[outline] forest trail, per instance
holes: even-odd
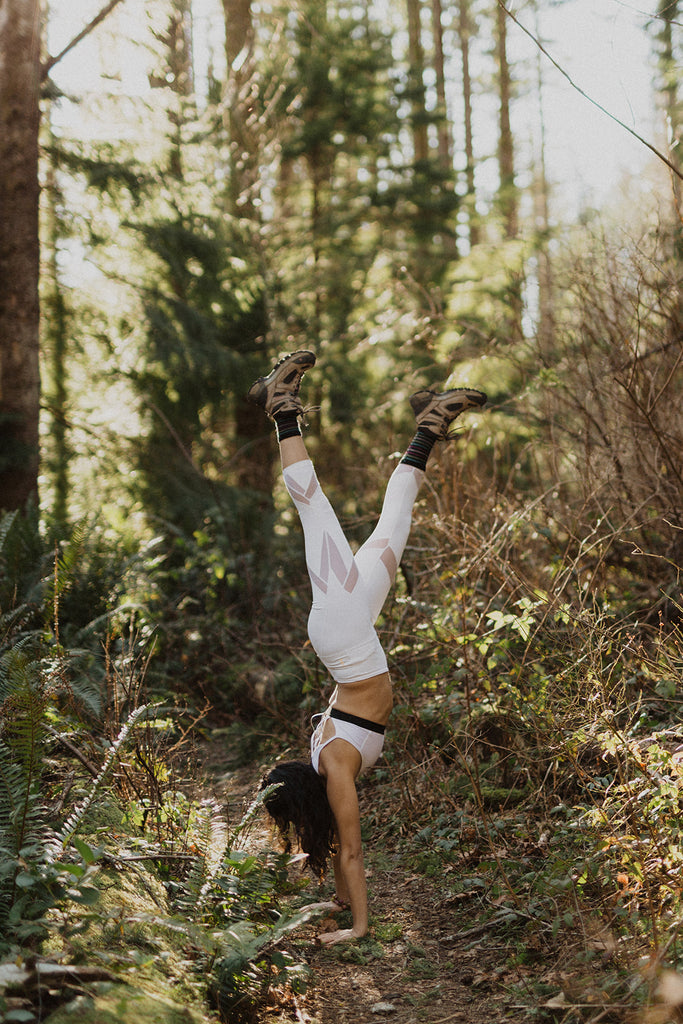
[[[346,1024],[387,1019],[398,1024],[503,1024],[517,1024],[529,1019],[527,1012],[510,998],[510,987],[522,981],[517,970],[505,968],[508,952],[486,932],[461,937],[468,930],[462,910],[441,896],[439,879],[407,874],[400,866],[390,870],[373,868],[373,852],[368,854],[372,925],[370,940],[358,946],[333,951],[314,946],[309,960],[316,981],[303,1006],[303,1019],[324,1024]]]
[[[496,939],[495,933],[477,920],[476,909],[468,898],[445,897],[442,876],[429,877],[410,868],[401,850],[390,850],[384,842],[368,839],[365,852],[370,904],[370,933],[362,942],[323,949],[316,941],[316,933],[346,924],[343,917],[318,920],[301,928],[289,940],[290,949],[310,966],[312,974],[306,993],[267,1005],[258,1017],[259,1024],[361,1024],[385,1020],[398,1024],[524,1024],[536,1000],[531,986],[552,966],[537,961],[533,967],[510,963],[510,943]],[[258,768],[225,774],[217,785],[232,822],[238,821],[256,791]],[[249,832],[245,847],[254,849],[273,844],[266,820],[258,820]],[[329,883],[322,895],[311,882],[311,902],[332,897]],[[542,980],[550,981],[551,970]]]

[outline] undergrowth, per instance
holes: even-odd
[[[307,967],[281,945],[281,939],[311,916],[307,911],[282,911],[280,899],[297,889],[287,878],[287,857],[247,851],[243,841],[266,793],[261,795],[237,824],[228,821],[226,809],[207,794],[197,763],[196,739],[205,711],[147,698],[145,677],[154,642],[137,630],[129,609],[111,610],[98,647],[66,648],[61,641],[60,601],[69,589],[86,537],[80,530],[54,557],[53,566],[30,531],[38,526],[14,515],[3,518],[0,530],[0,856],[0,1014],[5,1021],[39,1022],[78,996],[87,984],[103,981],[140,986],[152,994],[164,992],[196,1008],[201,1018],[250,1021],[270,991],[301,992],[307,983]],[[80,632],[98,638],[97,628]]]

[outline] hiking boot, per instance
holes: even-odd
[[[312,351],[302,350],[284,356],[273,368],[267,376],[258,378],[248,391],[248,400],[263,408],[272,419],[279,413],[287,412],[303,414],[303,407],[298,395],[302,377],[307,370],[314,366],[317,358]]]
[[[431,389],[423,389],[410,396],[410,404],[415,414],[417,426],[429,431],[441,440],[447,438],[449,425],[464,411],[471,408],[481,408],[487,401],[487,395],[477,390],[466,388],[457,388],[438,393]]]

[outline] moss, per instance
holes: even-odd
[[[102,987],[99,993],[89,996],[80,996],[59,1008],[46,1019],[44,1024],[121,1024],[124,1020],[126,1024],[204,1024],[211,1019],[161,996],[153,995],[131,986],[110,984]]]
[[[198,1007],[205,1001],[205,978],[199,977],[188,958],[188,947],[193,950],[192,939],[185,932],[182,921],[173,917],[165,888],[146,861],[120,867],[101,867],[90,883],[100,890],[100,899],[85,917],[80,907],[65,908],[67,918],[76,923],[74,928],[67,924],[54,934],[43,950],[45,954],[59,957],[66,955],[73,964],[96,963],[115,972],[133,972],[137,988],[132,995],[124,985],[107,996],[107,1005],[121,993],[134,1002],[143,998],[145,989],[151,999],[159,1000],[159,1012],[170,1006],[181,1012],[171,997]],[[82,1004],[77,1001],[73,1004],[73,1015],[65,1019],[90,1021],[87,1001]],[[108,1024],[108,1020],[131,1021],[127,1014],[117,1015],[113,1009],[114,1016],[97,1017],[98,1024]],[[177,1018],[178,1022],[195,1019],[188,1016]],[[176,1019],[166,1015],[158,1019],[164,1021]]]
[[[88,930],[82,935],[71,935],[68,940],[75,959],[89,960],[94,949],[101,949],[112,955],[130,950],[131,946],[139,950],[155,954],[162,950],[173,957],[181,955],[185,939],[160,925],[158,920],[171,917],[165,888],[151,870],[141,864],[129,865],[120,870],[108,867],[99,870],[92,883],[100,892],[100,897],[90,918]],[[150,918],[134,922],[134,918]]]

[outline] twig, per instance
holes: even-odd
[[[637,132],[626,124],[591,96],[576,83],[565,69],[556,61],[537,37],[519,21],[517,17],[505,6],[504,0],[497,0],[498,4],[508,16],[532,41],[575,90],[603,113],[626,131],[647,148],[671,170],[679,179],[683,180],[683,173],[664,154]]]
[[[196,860],[196,855],[191,854],[169,853],[153,853],[130,856],[106,853],[102,855],[102,860],[112,863],[131,863],[149,860]]]
[[[460,1010],[455,1013],[448,1016],[449,1017],[441,1018],[432,1024],[446,1024],[446,1022],[451,1021],[457,1018],[461,1018],[464,1011]]]
[[[41,81],[45,81],[49,73],[52,69],[60,60],[108,16],[109,14],[123,0],[110,0],[103,9],[64,47],[60,53],[53,57],[49,57],[43,64]]]
[[[99,773],[99,768],[92,765],[82,753],[67,739],[51,726],[47,725],[46,730],[52,737],[66,749],[83,765],[93,778],[96,778]]]

